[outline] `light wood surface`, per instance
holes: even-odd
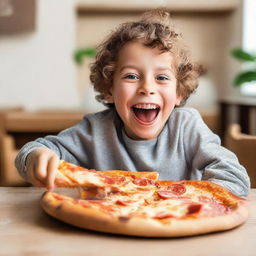
[[[53,132],[57,131],[58,132],[77,123],[82,120],[83,116],[86,114],[85,111],[69,111],[71,112],[66,111],[60,112],[62,111],[42,111],[40,112],[13,112],[6,114],[5,119],[5,129],[9,132]]]
[[[184,238],[168,239],[163,239],[141,238],[106,234],[79,229],[56,220],[45,214],[41,208],[39,202],[44,189],[34,188],[33,187],[23,188],[5,187],[7,188],[0,188],[0,255],[31,255],[35,256],[48,255],[84,255],[97,256],[101,255],[108,256],[133,256],[137,255],[142,256],[160,255],[191,256],[197,255],[217,256],[226,256],[230,255],[235,256],[256,256],[256,189],[252,190],[249,197],[251,207],[250,212],[250,216],[246,223],[239,227],[229,231],[221,232],[205,235]]]
[[[106,1],[98,0],[91,1],[77,0],[77,6],[79,10],[92,11],[98,10],[105,11],[127,11],[125,12],[132,11],[143,11],[146,9],[151,9],[155,8],[164,7],[168,10],[178,12],[176,11],[189,12],[194,11],[201,12],[205,12],[230,11],[235,9],[239,4],[240,0],[224,0],[226,1],[214,0],[209,1],[201,0],[197,0],[189,1],[191,0],[168,1],[148,0],[149,1],[137,0],[124,1],[121,5],[118,0],[110,0]]]

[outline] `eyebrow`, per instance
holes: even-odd
[[[135,69],[139,70],[137,69],[141,69],[140,68],[134,65],[128,65],[121,67],[120,72],[127,68]],[[157,67],[156,70],[165,71],[171,71],[169,72],[173,73],[173,71],[170,67],[166,67],[165,66],[161,67]]]
[[[136,69],[140,69],[136,66],[132,65],[126,65],[120,68],[120,72],[127,68]]]
[[[171,68],[167,67],[161,67],[157,68],[157,70],[166,71],[164,70],[168,71],[173,72],[173,70]]]

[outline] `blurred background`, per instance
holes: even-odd
[[[28,140],[50,133],[56,133],[80,120],[83,114],[104,109],[104,107],[94,99],[95,95],[89,80],[89,65],[93,60],[93,53],[89,51],[95,48],[103,38],[121,22],[132,20],[148,9],[163,7],[170,11],[172,20],[178,31],[182,32],[186,44],[191,51],[193,59],[204,66],[206,71],[200,78],[198,91],[188,100],[187,105],[197,108],[210,128],[224,140],[228,127],[233,123],[238,123],[242,132],[252,136],[256,134],[256,84],[255,63],[256,37],[255,22],[256,12],[256,0],[128,0],[130,1],[111,0],[0,0],[0,113],[1,157],[2,171],[6,166],[6,161],[12,162],[17,150]],[[2,182],[13,179],[7,174],[2,174]],[[74,55],[85,52],[80,61],[80,65]]]
[[[65,109],[74,109],[83,108],[95,110],[100,106],[87,101],[92,97],[87,95],[90,84],[88,77],[88,64],[94,59],[86,58],[81,66],[77,66],[73,57],[75,50],[84,47],[94,47],[114,28],[121,22],[131,20],[147,9],[158,7],[166,7],[172,15],[173,22],[182,33],[186,43],[191,50],[194,59],[205,66],[207,71],[200,81],[200,86],[197,93],[191,97],[190,104],[202,110],[217,111],[218,99],[228,96],[237,96],[241,94],[241,88],[236,89],[233,85],[233,80],[241,67],[240,63],[230,56],[231,49],[238,47],[243,47],[251,50],[256,45],[253,31],[255,22],[249,20],[250,10],[255,9],[255,1],[227,0],[223,1],[215,0],[204,1],[196,0],[168,0],[132,0],[123,2],[119,0],[64,0],[60,1],[54,0],[0,0],[0,84],[1,88],[0,101],[0,107],[22,106],[29,110],[46,108]],[[251,4],[251,8],[247,6]]]

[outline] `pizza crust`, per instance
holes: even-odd
[[[53,192],[45,192],[42,198],[41,203],[44,210],[50,215],[69,224],[82,228],[91,230],[117,234],[148,237],[174,237],[187,236],[231,229],[242,224],[248,218],[248,210],[245,202],[240,203],[237,208],[230,213],[221,216],[211,217],[204,217],[196,218],[192,216],[184,219],[178,219],[172,218],[170,222],[166,223],[161,221],[149,218],[131,217],[133,218],[120,217],[112,216],[96,209],[86,208],[78,204],[71,203],[73,201],[61,200],[56,200],[53,196]]]
[[[121,175],[126,176],[133,176],[137,178],[146,178],[154,180],[157,180],[159,176],[159,173],[155,172],[147,172],[142,171],[136,172],[120,170],[107,170],[105,171],[96,171],[99,173],[105,176],[117,176]]]

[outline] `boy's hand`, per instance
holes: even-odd
[[[41,187],[45,187],[49,190],[52,190],[54,187],[54,183],[56,172],[58,168],[60,159],[59,158],[57,154],[51,150],[45,147],[41,147],[35,150],[34,150],[27,156],[26,165],[28,176],[31,182],[34,186]]]

